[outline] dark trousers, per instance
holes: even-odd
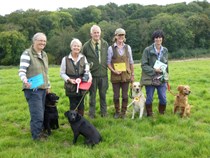
[[[120,88],[122,91],[122,99],[128,99],[128,92],[129,86],[129,82],[120,82],[118,83],[112,83],[114,95],[114,100],[119,100],[120,96]]]
[[[89,99],[89,115],[90,115],[94,116],[95,114],[96,102],[96,97],[97,89],[99,90],[100,106],[100,110],[101,114],[106,114],[107,112],[106,94],[108,87],[108,77],[93,77],[92,84],[89,91],[90,98]]]
[[[113,98],[115,106],[115,113],[119,113],[120,111],[120,99],[119,101],[120,95],[120,89],[122,93],[122,99],[121,103],[122,103],[121,107],[121,111],[122,115],[125,115],[127,109],[128,99],[128,94],[129,82],[120,82],[118,83],[112,83],[114,96]]]
[[[82,96],[69,96],[70,108],[70,110],[76,110],[77,109],[79,111],[84,111],[84,97]],[[79,103],[79,107],[78,105]]]
[[[37,90],[32,90],[26,89],[25,91],[24,89],[24,94],[29,106],[30,116],[31,117],[30,124],[31,131],[32,137],[33,139],[37,139],[42,131],[43,130],[44,112],[45,108],[45,104],[46,90],[39,89]]]

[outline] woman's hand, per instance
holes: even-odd
[[[155,69],[154,69],[156,73],[161,73],[163,71],[159,68]]]
[[[118,71],[114,70],[113,72],[118,75],[119,75],[123,72],[122,71]]]
[[[73,84],[76,84],[76,80],[74,79],[69,78],[67,81]]]
[[[131,75],[131,82],[134,82],[135,78],[134,79],[134,75]]]
[[[30,88],[31,86],[31,85],[28,81],[26,77],[23,81],[23,83],[24,83],[26,88]]]
[[[89,78],[88,82],[92,82],[92,78]]]
[[[49,94],[51,92],[50,88],[47,88],[46,90],[46,94]]]

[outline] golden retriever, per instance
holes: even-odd
[[[179,92],[178,96],[177,94],[176,96],[174,104],[174,114],[178,112],[180,112],[180,115],[181,117],[190,116],[190,113],[191,107],[188,102],[188,95],[191,93],[190,88],[188,85],[180,85],[180,87],[179,85],[177,89]]]
[[[136,111],[137,112],[139,113],[139,119],[141,119],[143,115],[144,109],[145,104],[146,100],[142,91],[141,90],[142,86],[141,88],[140,82],[133,82],[131,85],[132,98],[133,100],[131,104],[129,105],[133,105],[132,119],[134,119]]]

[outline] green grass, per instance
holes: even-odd
[[[189,84],[192,92],[189,97],[189,103],[192,105],[191,118],[181,118],[177,115],[173,115],[173,108],[174,96],[167,92],[168,105],[164,116],[159,115],[157,111],[157,103],[158,105],[157,95],[155,95],[153,107],[154,107],[154,118],[147,118],[145,115],[141,121],[136,116],[135,120],[131,120],[131,116],[132,106],[128,110],[126,120],[119,119],[117,120],[113,119],[114,108],[112,98],[112,87],[110,83],[107,95],[108,111],[109,115],[108,118],[101,118],[99,112],[99,101],[97,96],[97,118],[89,121],[95,125],[100,132],[103,138],[103,142],[97,145],[92,149],[83,145],[83,136],[79,137],[76,145],[72,145],[73,135],[68,122],[63,113],[69,109],[69,102],[64,93],[63,82],[59,75],[60,66],[50,66],[49,74],[53,92],[60,96],[58,105],[60,129],[53,130],[52,134],[47,141],[38,142],[31,139],[29,122],[30,118],[27,104],[21,89],[21,83],[17,73],[18,67],[0,67],[0,133],[0,158],[28,158],[30,157],[37,158],[112,158],[188,158],[197,157],[202,158],[206,158],[210,157],[210,109],[209,105],[210,97],[210,65],[209,67],[210,59],[206,60],[180,61],[170,61],[169,65],[171,90],[175,93],[177,93],[176,87],[181,84]],[[139,82],[141,72],[140,65],[135,65],[135,80]],[[85,99],[85,116],[88,120],[88,94]]]

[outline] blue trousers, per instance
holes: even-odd
[[[25,89],[24,91],[25,97],[28,103],[29,106],[30,118],[31,116],[30,125],[32,137],[33,139],[37,139],[42,131],[43,129],[44,113],[45,107],[45,103],[46,91],[45,89],[41,89],[33,90]]]
[[[151,85],[145,86],[146,92],[146,97],[147,95],[146,100],[146,105],[148,105],[152,104],[153,100],[154,92],[156,88],[157,90],[158,97],[159,101],[159,104],[164,105],[166,105],[167,104],[166,95],[167,86],[166,83],[164,83],[159,86],[155,86]]]

